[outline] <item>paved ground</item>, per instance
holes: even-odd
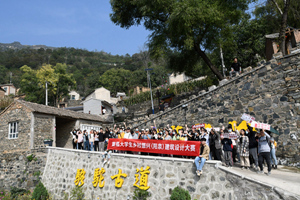
[[[238,166],[236,166],[228,170],[236,171],[235,172],[243,175],[260,181],[268,184],[276,186],[290,192],[300,195],[300,169],[289,167],[282,166],[278,166],[278,169],[272,169],[271,174],[272,175],[266,176],[267,168],[268,167],[264,167],[264,170],[265,174],[257,174],[253,169],[243,170]]]

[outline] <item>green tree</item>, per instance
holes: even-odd
[[[156,57],[159,57],[167,52],[174,51],[179,53],[178,56],[172,56],[169,62],[181,60],[181,68],[188,68],[194,65],[202,58],[214,74],[221,80],[223,76],[211,61],[207,55],[207,51],[215,48],[218,44],[218,36],[227,25],[237,23],[245,9],[247,9],[248,5],[251,0],[230,0],[232,1],[217,0],[213,1],[209,0],[184,0],[180,1],[174,0],[141,0],[137,1],[133,0],[111,0],[112,9],[111,20],[117,25],[119,25],[123,28],[128,28],[134,25],[139,25],[143,22],[146,29],[152,32],[150,36],[149,46],[151,54]],[[178,62],[173,62],[173,66],[177,65]]]
[[[128,92],[128,87],[130,84],[131,79],[133,79],[132,74],[129,70],[127,70],[120,68],[113,68],[109,70],[108,70],[103,74],[100,77],[99,81],[100,85],[111,91],[112,93],[121,92]]]
[[[44,103],[45,97],[45,93],[46,81],[48,84],[48,90],[49,100],[52,105],[57,105],[58,101],[62,99],[62,97],[66,96],[71,88],[75,86],[76,82],[73,77],[73,75],[66,72],[67,66],[64,64],[57,63],[54,67],[50,65],[43,65],[40,69],[34,70],[26,65],[20,68],[23,72],[21,79],[20,88],[21,86],[21,92],[26,94],[25,100],[32,101],[30,102]]]
[[[20,68],[23,73],[21,77],[20,86],[20,93],[26,93],[25,100],[38,103],[43,103],[45,98],[44,95],[44,93],[41,87],[40,86],[39,81],[37,77],[37,73],[36,70],[31,69],[29,66],[25,65]]]

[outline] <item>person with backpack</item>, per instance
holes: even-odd
[[[277,169],[277,165],[276,152],[277,143],[273,137],[272,136],[273,135],[269,135],[271,136],[270,140],[270,149],[271,147],[270,155],[271,165],[273,169]],[[274,162],[273,164],[273,160],[274,158]]]
[[[269,144],[270,139],[270,135],[267,133],[266,133],[264,129],[262,129],[259,134],[258,137],[259,137],[258,142],[258,159],[260,171],[257,171],[257,173],[261,174],[265,173],[263,171],[263,164],[264,160],[266,160],[268,168],[268,172],[267,175],[270,175],[271,173],[270,153],[270,149],[271,151]]]

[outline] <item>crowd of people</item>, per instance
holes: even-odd
[[[116,126],[115,124],[113,128],[106,127],[104,131],[102,128],[98,131],[92,130],[88,131],[74,130],[71,133],[73,140],[72,139],[74,149],[82,149],[90,151],[99,151],[103,152],[104,164],[109,162],[111,150],[107,150],[108,141],[110,138],[129,139],[156,140],[170,140],[193,141],[198,141],[201,143],[200,148],[200,155],[195,158],[195,164],[197,168],[196,174],[200,176],[202,173],[202,168],[206,160],[218,160],[222,161],[226,167],[232,167],[236,163],[240,163],[240,167],[243,169],[249,169],[250,167],[257,171],[257,173],[263,173],[263,165],[265,160],[268,167],[267,175],[271,175],[271,168],[277,169],[277,160],[275,154],[276,142],[269,131],[262,130],[256,131],[248,125],[247,130],[243,129],[238,131],[236,129],[234,132],[231,124],[226,128],[224,127],[217,131],[213,128],[205,129],[204,127],[197,129],[193,127],[190,130],[187,125],[183,128],[177,130],[168,126],[164,128],[157,128],[155,124],[149,128],[141,129],[132,129],[124,124],[124,126]],[[150,153],[136,152],[126,152],[120,151],[117,153],[130,153],[146,155],[154,155]],[[236,137],[233,139],[226,137],[230,133],[235,133]],[[187,156],[182,156],[182,157],[191,159],[193,157]],[[171,156],[173,155],[168,155],[160,154],[160,156]]]

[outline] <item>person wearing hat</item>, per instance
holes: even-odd
[[[200,152],[199,157],[198,155],[195,159],[195,164],[197,169],[196,173],[199,177],[202,173],[202,169],[204,165],[205,161],[209,159],[209,155],[210,151],[209,147],[206,143],[206,139],[205,138],[201,138]],[[198,162],[201,161],[200,163]]]

